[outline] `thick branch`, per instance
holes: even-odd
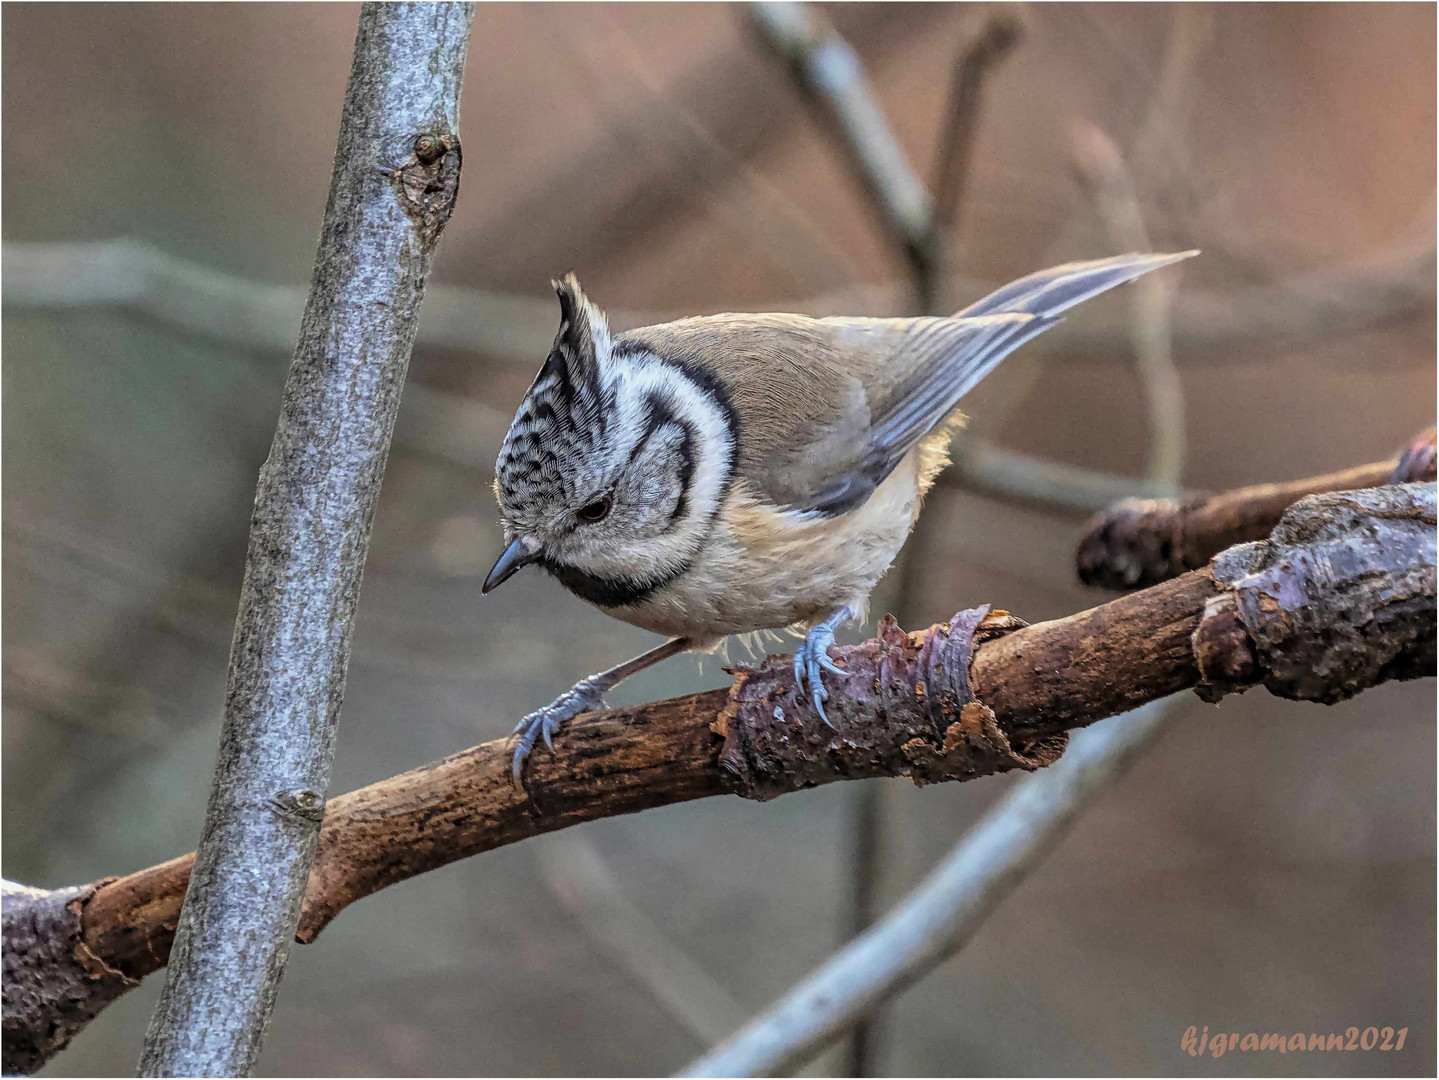
[[[1204,565],[1216,554],[1233,545],[1267,537],[1288,508],[1306,495],[1357,489],[1395,483],[1431,481],[1435,479],[1435,434],[1433,429],[1416,439],[1399,458],[1296,481],[1247,487],[1216,495],[1196,495],[1183,500],[1124,498],[1091,523],[1078,546],[1076,561],[1079,579],[1086,584],[1124,590],[1151,585]]]
[[[82,942],[82,909],[104,882],[52,891],[31,888],[6,880],[0,884],[0,904],[3,908],[3,1067],[7,1075],[32,1073],[68,1044],[71,1038],[105,1007],[137,983],[107,965]]]
[[[794,689],[788,657],[739,672],[730,688],[585,717],[568,727],[555,755],[535,755],[522,792],[509,780],[505,740],[493,741],[329,801],[297,936],[309,942],[347,905],[389,885],[468,856],[581,822],[726,792],[757,800],[842,779],[902,775],[924,784],[1042,766],[1059,756],[1067,731],[1193,687],[1208,701],[1262,683],[1281,696],[1331,702],[1385,681],[1435,673],[1435,488],[1431,484],[1397,486],[1308,498],[1294,506],[1270,541],[1234,549],[1208,567],[1064,619],[1027,626],[1005,613],[965,612],[947,624],[907,635],[887,618],[876,639],[835,652],[852,675],[826,706],[839,730],[828,730]],[[165,964],[193,858],[186,856],[94,887],[80,903],[81,930],[73,948],[136,981]],[[78,961],[53,948],[56,979]]]
[[[141,1075],[248,1075],[257,1057],[296,926],[324,809],[348,661],[352,625],[374,512],[435,245],[454,205],[459,179],[458,103],[472,9],[467,4],[364,5],[341,120],[338,147],[311,288],[270,454],[260,472],[231,658],[219,757],[200,844],[174,936],[168,979],[147,1032]]]

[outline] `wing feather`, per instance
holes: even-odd
[[[1169,255],[1134,254],[1055,267],[1012,282],[951,317],[895,319],[838,318],[814,319],[791,315],[727,315],[696,318],[629,332],[615,339],[618,350],[641,348],[679,363],[700,365],[726,386],[742,429],[738,476],[775,504],[825,515],[844,514],[862,505],[909,451],[954,412],[961,399],[1014,350],[1059,322],[1067,310],[1109,289],[1196,253]]]

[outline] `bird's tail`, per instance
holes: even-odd
[[[1197,249],[1173,254],[1143,254],[1135,253],[1096,260],[1065,264],[1034,273],[1006,285],[957,313],[958,317],[1019,313],[1052,318],[1099,294],[1151,271],[1183,260],[1198,254]]]

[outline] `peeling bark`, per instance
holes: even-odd
[[[1043,766],[1059,756],[1068,731],[1191,687],[1208,701],[1261,684],[1283,697],[1332,702],[1387,681],[1435,674],[1435,486],[1412,484],[1306,498],[1291,509],[1269,540],[1232,549],[1210,566],[1064,619],[1030,625],[1004,612],[974,609],[927,630],[907,634],[887,617],[874,640],[833,652],[850,674],[826,703],[837,730],[825,727],[794,683],[788,656],[738,671],[730,688],[582,717],[567,727],[555,754],[532,757],[523,791],[511,783],[506,740],[495,740],[328,801],[296,937],[311,942],[344,907],[391,884],[487,850],[585,821],[722,793],[757,799],[860,776],[903,775],[923,784]],[[73,956],[81,948],[132,984],[165,964],[194,856],[86,887],[78,927],[59,919],[42,948],[12,940],[6,921],[6,1070],[12,1069],[9,982],[12,947],[36,958],[30,978],[76,986]],[[45,1047],[44,1009],[15,1014],[26,1046]],[[93,1015],[122,985],[96,986]]]
[[[1208,676],[1214,667],[1202,668],[1201,697],[1216,701],[1228,685],[1250,673],[1277,697],[1333,704],[1381,682],[1435,674],[1435,486],[1415,484],[1304,498],[1290,508],[1268,541],[1234,547],[1213,561],[1214,578],[1226,588],[1225,604],[1207,611],[1199,632],[1206,642],[1222,642],[1204,661],[1222,669],[1219,683]]]

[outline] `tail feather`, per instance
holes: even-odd
[[[1011,313],[1023,313],[1046,317],[1058,315],[1099,294],[1151,271],[1183,260],[1198,254],[1197,250],[1171,254],[1129,254],[1091,261],[1070,263],[1037,272],[1006,285],[959,312],[957,317],[967,317]]]

